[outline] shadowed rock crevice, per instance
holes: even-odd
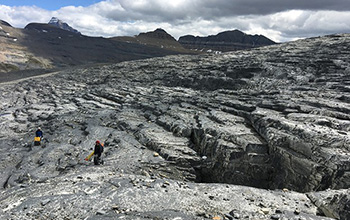
[[[194,150],[200,159],[193,161],[182,156],[182,160],[177,165],[183,165],[183,160],[188,160],[186,164],[188,169],[193,169],[197,178],[184,178],[190,181],[227,183],[234,184],[247,185],[262,188],[272,189],[288,187],[288,188],[300,191],[306,191],[313,187],[313,190],[323,190],[331,186],[329,184],[334,177],[331,169],[327,169],[327,166],[317,166],[316,170],[311,170],[317,163],[308,162],[306,159],[310,159],[311,149],[311,145],[303,142],[300,138],[278,132],[280,138],[273,141],[284,144],[280,147],[270,148],[264,138],[255,132],[254,128],[250,126],[246,119],[227,113],[217,111],[207,116],[194,115],[190,124],[185,122],[178,117],[169,118],[160,113],[155,115],[146,114],[148,119],[154,119],[162,128],[178,137],[183,137],[184,147]],[[178,161],[179,155],[175,156],[165,150],[167,148],[165,145],[156,141],[151,137],[140,136],[140,132],[138,132],[137,139],[148,148],[157,152],[168,161]],[[288,168],[290,165],[283,160],[286,154],[292,154],[301,161],[299,165],[301,170],[295,168]],[[318,188],[315,187],[310,180],[302,176],[308,172],[312,179],[313,171],[317,175],[321,173],[324,177],[319,182],[315,182]],[[148,106],[142,110],[148,111],[158,112],[158,109]],[[294,183],[289,180],[285,181],[287,175],[294,175]],[[268,125],[283,126],[280,122],[271,121]],[[170,149],[176,149],[179,143],[173,143],[174,146],[168,147]],[[227,123],[228,119],[222,116],[231,117],[231,123]],[[212,126],[216,123],[221,129]],[[230,129],[225,131],[225,126]],[[302,131],[293,132],[298,134]],[[211,127],[206,127],[207,123]],[[169,140],[164,141],[169,144]],[[303,159],[306,164],[302,164]],[[278,125],[271,124],[276,122]]]

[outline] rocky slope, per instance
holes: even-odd
[[[0,215],[2,219],[309,219],[350,219],[350,162],[349,158],[350,144],[350,35],[334,35],[256,49],[213,55],[208,54],[198,56],[180,55],[85,68],[71,69],[20,81],[0,84],[0,158],[1,176]],[[105,143],[105,165],[95,166],[83,160],[90,152],[97,138]],[[44,131],[45,141],[42,147],[31,146],[34,132],[39,125]]]
[[[205,51],[209,50],[214,51],[219,51],[223,52],[240,50],[276,44],[275,42],[262,35],[252,35],[246,34],[238,30],[234,30],[232,31],[228,31],[222,32],[216,35],[211,35],[206,37],[202,37],[190,35],[183,36],[179,38],[179,43],[183,45],[184,47],[188,49]]]
[[[20,70],[25,69],[39,69],[52,68],[51,60],[36,55],[30,51],[26,46],[20,43],[26,38],[26,35],[19,29],[14,28],[6,22],[0,20],[0,73],[5,72],[11,72]]]
[[[114,63],[129,60],[133,60],[177,54],[186,53],[185,49],[179,50],[174,50],[169,47],[165,47],[141,44],[134,42],[125,42],[99,37],[90,37],[64,30],[65,27],[63,23],[57,22],[58,27],[54,26],[52,21],[51,24],[43,24],[33,23],[29,24],[23,29],[15,28],[5,22],[1,21],[0,26],[0,75],[3,73],[26,70],[41,69],[55,69],[75,66],[80,65],[87,65],[99,63]]]

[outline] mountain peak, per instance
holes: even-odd
[[[158,28],[154,31],[143,33],[141,33],[137,36],[140,37],[155,38],[160,39],[164,39],[174,41],[176,41],[174,37],[173,37],[169,34],[163,29],[162,28]]]
[[[7,26],[12,27],[9,23],[3,20],[0,20],[0,24],[3,25]]]
[[[56,17],[52,17],[48,24],[52,26],[58,27],[58,28],[72,32],[78,34],[82,34],[79,31],[73,28],[66,23],[62,21]]]
[[[158,28],[153,32],[160,32],[167,33],[164,29],[160,28]]]
[[[62,22],[61,23],[63,22],[56,17],[52,17],[48,24],[53,24],[58,23]]]

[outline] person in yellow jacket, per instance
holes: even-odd
[[[35,133],[34,144],[36,146],[37,146],[41,145],[41,141],[43,137],[43,133],[40,127],[39,126]]]

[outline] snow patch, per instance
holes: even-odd
[[[50,21],[49,20],[49,24],[54,23],[58,23],[60,20],[56,17],[52,17]]]

